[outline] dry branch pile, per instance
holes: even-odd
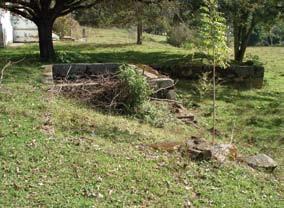
[[[103,74],[105,75],[100,75],[89,77],[72,80],[62,80],[58,81],[54,89],[59,93],[69,98],[74,98],[79,100],[93,105],[97,107],[113,109],[119,109],[126,102],[128,98],[128,94],[126,88],[123,84],[118,78],[117,74]]]

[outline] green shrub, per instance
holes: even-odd
[[[182,24],[179,25],[174,27],[168,32],[168,35],[167,42],[172,45],[177,47],[181,47],[185,45],[186,43],[188,46],[188,42],[193,39],[194,34],[193,36],[193,31],[190,30],[186,25]]]
[[[135,111],[146,101],[147,101],[151,93],[150,87],[145,77],[137,71],[135,66],[127,65],[123,64],[125,65],[120,66],[119,71],[118,78],[120,79],[122,88],[123,88],[121,92],[124,102],[123,104],[126,109],[126,111],[131,112]]]
[[[79,23],[73,18],[71,14],[64,16],[57,19],[54,24],[53,29],[53,31],[61,37],[61,38],[65,36],[70,36],[76,39],[78,39],[82,38],[82,29]]]
[[[249,65],[263,66],[263,64],[260,60],[260,57],[257,55],[253,55],[249,53],[247,53],[245,57],[246,62],[245,63]]]

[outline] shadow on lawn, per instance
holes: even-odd
[[[113,52],[93,53],[82,53],[82,55],[84,55],[89,56],[91,61],[93,62],[97,62],[101,63],[106,62],[129,63],[140,64],[150,64],[148,65],[155,64],[160,64],[172,59],[177,59],[182,57],[184,55],[178,54],[170,54],[163,52],[146,52],[130,51],[126,51],[124,52]]]
[[[70,62],[77,63],[100,63],[113,62],[117,63],[148,64],[159,64],[164,63],[170,60],[183,58],[185,56],[183,54],[173,53],[167,53],[163,51],[154,52],[150,52],[136,51],[135,49],[127,48],[127,47],[135,44],[94,44],[94,46],[90,46],[89,44],[81,44],[79,45],[60,45],[56,46],[56,50],[60,53],[61,52],[65,52],[68,60],[69,53],[72,53],[72,61]],[[4,49],[0,49],[0,69],[9,61],[13,61],[14,62],[23,59],[25,59],[6,72],[7,77],[12,79],[9,81],[18,81],[32,79],[39,77],[40,66],[49,63],[41,63],[39,60],[39,53],[37,44],[28,45],[19,47],[12,47]],[[96,50],[95,51],[96,47],[105,48],[113,48],[114,50],[103,52]],[[56,61],[52,63],[58,63],[61,61]]]
[[[165,51],[151,52],[147,52],[137,51],[134,49],[128,48],[125,46],[136,45],[134,44],[96,44],[92,47],[88,44],[81,44],[72,46],[66,45],[62,45],[56,46],[57,52],[61,52],[72,53],[78,54],[78,58],[74,57],[74,63],[85,62],[100,62],[98,63],[106,62],[129,63],[154,64],[164,63],[170,60],[175,59],[180,59],[184,57],[184,54],[172,53],[166,53]],[[19,47],[4,49],[6,50],[1,49],[0,52],[1,65],[9,60],[15,61],[20,59],[25,58],[25,61],[21,64],[39,64],[39,54],[38,49],[36,45],[32,45],[27,47]],[[100,52],[95,50],[97,47],[102,48],[114,48],[113,51]],[[114,50],[117,49],[121,49],[124,48],[124,51]]]

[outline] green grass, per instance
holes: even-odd
[[[273,156],[281,166],[274,174],[259,172],[240,164],[229,163],[221,166],[214,163],[194,163],[182,158],[176,153],[170,154],[149,149],[143,145],[164,140],[182,141],[193,135],[201,134],[207,136],[205,132],[199,132],[188,126],[178,123],[166,123],[163,128],[156,128],[131,117],[104,113],[78,102],[51,95],[40,81],[42,70],[37,59],[38,54],[36,45],[28,45],[15,48],[0,49],[0,69],[8,59],[16,60],[26,57],[23,62],[5,70],[3,84],[0,90],[0,207],[182,207],[188,199],[196,207],[283,207],[283,125],[283,90],[284,48],[249,48],[250,53],[258,55],[266,63],[265,88],[258,90],[239,91],[225,86],[218,89],[218,129],[227,136],[222,140],[228,140],[231,133],[232,123],[235,123],[234,140],[240,152],[249,154],[263,152]],[[56,43],[56,49],[63,51],[74,51],[89,57],[91,62],[120,62],[154,64],[165,62],[170,59],[182,58],[191,52],[167,45],[162,37],[148,36],[144,46],[137,46],[124,30],[97,30],[94,40],[89,44],[71,43]],[[193,94],[190,81],[180,81],[178,88],[181,100],[189,105],[196,104],[193,110],[197,115],[200,123],[209,128],[212,119],[206,115],[210,110],[210,97],[199,99]]]

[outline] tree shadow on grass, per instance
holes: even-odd
[[[146,64],[153,65],[160,64],[172,59],[177,59],[183,57],[183,55],[181,54],[171,54],[163,52],[146,52],[130,51],[126,51],[124,52],[113,52],[93,53],[81,53],[82,55],[89,56],[91,61],[93,62],[97,62],[101,63],[106,62],[129,63],[140,64]]]
[[[119,49],[132,46],[137,46],[137,44],[133,43],[116,43],[112,44],[104,43],[83,43],[79,44],[71,45],[64,44],[60,45],[56,45],[56,49],[59,50],[80,50],[78,51],[83,50],[89,49],[94,50],[100,48],[105,49],[103,48],[108,48]]]

